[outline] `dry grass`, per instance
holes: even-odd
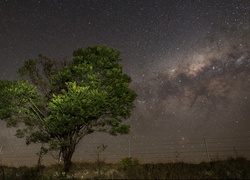
[[[101,170],[101,175],[98,174],[98,169],[97,164],[93,163],[74,163],[71,172],[67,175],[61,172],[62,166],[61,164],[55,164],[47,166],[38,167],[18,167],[18,168],[1,165],[0,168],[0,179],[13,180],[25,179],[26,180],[33,179],[37,180],[58,179],[250,179],[250,161],[245,158],[240,157],[238,158],[230,158],[226,160],[219,160],[212,162],[208,163],[204,162],[199,164],[193,164],[180,162],[176,163],[167,163],[145,164],[140,164],[138,160],[131,158],[124,158],[120,163],[114,164],[104,164]]]

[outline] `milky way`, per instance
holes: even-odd
[[[246,122],[250,114],[247,108],[249,107],[250,69],[250,64],[249,33],[241,31],[240,35],[230,29],[228,32],[220,32],[216,34],[206,36],[204,39],[199,40],[199,47],[192,47],[178,58],[171,65],[162,63],[155,65],[157,69],[157,73],[153,73],[141,79],[139,87],[141,93],[138,99],[138,105],[141,112],[141,118],[145,120],[156,122],[160,120],[160,129],[164,127],[166,131],[171,131],[172,136],[179,137],[184,135],[179,131],[184,131],[188,137],[211,136],[215,134],[221,136],[232,136],[243,135],[233,128],[240,121]],[[179,127],[174,130],[170,127],[165,127],[173,122],[181,121]],[[211,129],[204,132],[204,128]],[[145,109],[147,109],[148,113],[144,113]],[[246,129],[245,124],[241,128]]]
[[[161,97],[166,98],[173,97],[177,97],[181,99],[190,101],[190,107],[197,105],[202,105],[199,103],[207,104],[211,103],[215,108],[217,101],[228,99],[234,91],[241,91],[245,92],[249,91],[250,59],[249,49],[245,49],[243,44],[238,44],[239,48],[235,49],[223,49],[224,43],[221,43],[222,48],[217,47],[218,49],[207,50],[207,51],[195,54],[189,59],[184,60],[176,67],[172,67],[165,72],[164,72],[157,77],[163,85],[159,85],[159,93]]]

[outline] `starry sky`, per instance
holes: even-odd
[[[27,59],[36,58],[39,53],[57,60],[71,59],[73,50],[79,47],[83,48],[95,45],[105,45],[121,51],[123,70],[132,77],[131,87],[139,94],[135,103],[136,107],[131,117],[127,122],[131,125],[131,135],[115,138],[118,139],[130,139],[139,142],[149,141],[156,142],[172,139],[190,139],[208,137],[216,138],[225,137],[241,137],[250,136],[250,41],[250,0],[245,0],[94,0],[0,0],[0,79],[18,80],[17,70]],[[12,137],[8,135],[9,131],[2,125],[1,140],[5,143],[14,141]],[[109,136],[96,134],[89,137],[85,141],[94,142],[101,141]]]

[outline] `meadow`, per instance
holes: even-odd
[[[72,179],[250,179],[250,161],[244,157],[230,158],[223,160],[218,160],[211,162],[203,162],[196,164],[180,162],[170,163],[155,163],[145,164],[141,163],[135,158],[128,157],[122,159],[119,163],[111,164],[112,163],[98,162],[93,163],[83,162],[82,163],[76,162],[74,163],[70,173],[66,174],[62,172],[62,164],[58,163],[45,166],[34,166],[30,167],[26,166],[18,167],[13,167],[1,164],[0,169],[0,179],[7,180],[33,180]]]

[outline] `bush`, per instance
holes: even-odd
[[[122,166],[125,168],[129,168],[134,167],[138,165],[139,165],[139,160],[135,158],[130,157],[126,157],[122,159],[121,162]]]

